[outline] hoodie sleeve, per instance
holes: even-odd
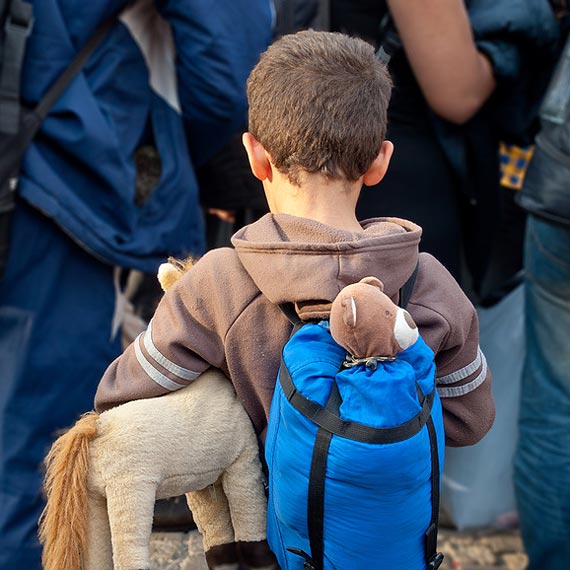
[[[224,370],[225,364],[224,338],[234,319],[243,309],[242,295],[228,291],[235,276],[231,268],[235,263],[235,253],[229,249],[219,249],[207,254],[172,286],[163,297],[148,327],[108,368],[101,380],[95,398],[95,409],[100,412],[128,401],[159,396],[186,386],[195,379],[211,365]]]
[[[473,306],[449,272],[434,258],[428,254],[421,254],[418,277],[409,305],[409,310],[419,327],[425,341],[435,353],[436,370],[436,385],[442,402],[447,445],[455,446],[472,445],[481,439],[490,429],[496,416],[491,387],[492,379],[484,355],[479,346],[479,331],[477,314]]]

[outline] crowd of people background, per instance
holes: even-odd
[[[231,232],[267,212],[261,185],[250,173],[240,139],[247,117],[245,81],[262,52],[275,37],[313,26],[362,37],[374,45],[389,67],[394,82],[387,137],[396,147],[390,172],[378,186],[365,189],[359,204],[359,218],[395,216],[412,220],[424,228],[420,248],[436,256],[477,303],[492,304],[517,283],[525,269],[527,346],[521,405],[519,445],[515,460],[515,481],[522,535],[531,570],[562,570],[570,559],[570,353],[564,332],[570,329],[570,218],[552,218],[524,203],[530,214],[517,204],[529,162],[534,186],[541,189],[549,175],[533,166],[531,146],[540,129],[548,140],[549,124],[539,111],[557,62],[567,55],[569,5],[564,0],[431,0],[330,0],[235,0],[217,3],[215,11],[195,0],[109,0],[80,6],[70,0],[32,1],[36,21],[26,46],[20,97],[28,105],[36,104],[102,22],[114,18],[114,24],[70,88],[56,103],[26,153],[19,180],[7,269],[0,283],[0,566],[1,570],[40,569],[40,548],[35,532],[42,507],[41,462],[56,433],[92,407],[94,393],[104,369],[122,351],[121,332],[127,323],[125,308],[138,295],[138,313],[150,316],[158,294],[127,294],[134,274],[153,281],[158,265],[170,256],[183,257],[226,243]],[[570,95],[562,98],[553,143],[569,158]],[[152,191],[140,194],[141,156],[151,147],[155,169]],[[570,178],[560,176],[562,191],[570,204]]]

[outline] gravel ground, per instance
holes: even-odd
[[[524,570],[526,561],[518,531],[504,531],[484,530],[465,532],[460,532],[448,529],[440,529],[439,548],[445,555],[445,560],[440,570]],[[203,553],[200,535],[195,531],[187,533],[153,533],[151,545],[153,563],[152,570],[207,570]]]

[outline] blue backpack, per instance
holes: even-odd
[[[379,362],[375,369],[362,364],[345,368],[346,351],[333,340],[327,322],[303,324],[291,306],[280,306],[294,325],[293,333],[283,350],[279,376],[271,406],[265,451],[269,475],[268,541],[282,569],[328,570],[333,569],[436,570],[441,564],[444,556],[437,552],[437,538],[440,478],[443,465],[444,435],[441,404],[435,386],[434,354],[421,337],[392,362]],[[404,307],[411,292],[403,289],[400,296]]]

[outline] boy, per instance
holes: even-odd
[[[418,253],[421,229],[410,221],[380,218],[358,223],[354,210],[362,187],[377,184],[387,171],[394,145],[384,140],[391,83],[385,67],[375,57],[373,48],[363,41],[338,34],[309,31],[283,37],[266,51],[248,80],[249,132],[242,136],[253,174],[262,181],[271,213],[239,231],[233,238],[234,249],[224,248],[209,252],[167,292],[147,330],[109,367],[98,389],[95,406],[100,411],[128,400],[163,394],[189,384],[211,365],[222,369],[231,380],[263,441],[282,348],[291,333],[291,326],[276,304],[293,301],[302,320],[327,319],[332,301],[344,286],[374,275],[384,283],[386,293],[397,302],[398,291],[419,265],[416,283],[407,308],[436,357],[438,386],[443,406],[448,445],[472,445],[488,431],[494,419],[490,374],[478,345],[478,326],[475,310],[448,272],[431,255]]]

